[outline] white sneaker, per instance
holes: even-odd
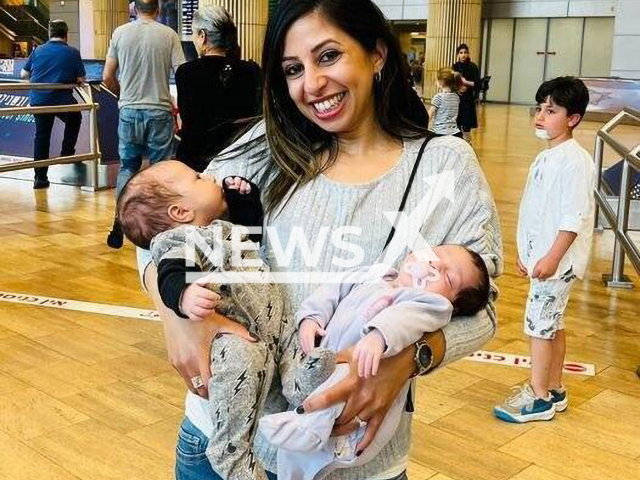
[[[555,414],[555,408],[550,392],[546,399],[537,397],[529,383],[523,385],[514,387],[513,390],[518,390],[513,395],[507,398],[503,404],[494,407],[494,413],[496,417],[502,420],[513,423],[524,423],[532,421],[551,420]]]

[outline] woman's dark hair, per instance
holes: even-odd
[[[427,135],[427,125],[422,122],[424,115],[418,115],[412,107],[412,92],[404,74],[400,46],[379,8],[371,0],[282,0],[270,18],[267,27],[262,58],[264,80],[263,91],[263,108],[266,126],[266,137],[271,157],[262,179],[269,179],[269,184],[265,186],[266,206],[267,211],[273,211],[280,205],[292,188],[296,188],[306,183],[327,169],[334,163],[338,153],[338,145],[334,135],[320,128],[302,114],[290,96],[286,80],[281,63],[284,51],[285,36],[294,22],[311,13],[317,12],[354,39],[368,52],[374,51],[378,41],[384,42],[388,50],[386,60],[378,80],[374,81],[375,110],[377,121],[387,134],[397,139],[422,137]],[[320,152],[330,152],[320,160]]]
[[[549,97],[554,104],[566,108],[568,116],[575,114],[579,114],[582,118],[586,111],[589,101],[589,92],[582,80],[572,76],[562,76],[547,81],[541,84],[537,91],[535,98],[537,104],[543,104]]]
[[[461,50],[467,50],[468,54],[470,51],[468,46],[466,43],[462,43],[457,47],[456,51],[456,55],[458,55],[459,54]]]
[[[490,292],[490,278],[486,264],[479,254],[467,248],[466,250],[472,257],[474,266],[478,269],[479,277],[479,281],[475,286],[466,288],[459,292],[456,298],[452,303],[453,307],[452,316],[473,316],[486,307],[489,300]]]

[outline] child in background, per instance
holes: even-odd
[[[530,290],[526,306],[524,329],[530,340],[532,363],[530,383],[524,383],[505,403],[494,408],[495,415],[505,421],[519,423],[540,420],[549,420],[567,408],[568,398],[562,380],[566,343],[563,316],[575,278],[583,278],[589,258],[595,208],[594,200],[595,170],[591,155],[573,139],[573,131],[584,116],[589,100],[589,92],[582,81],[573,77],[559,77],[543,83],[536,93],[537,105],[535,119],[536,136],[547,141],[548,148],[540,153],[531,166],[524,194],[521,201],[517,235],[518,256],[517,269],[520,275],[530,277]]]
[[[460,98],[457,92],[461,84],[461,78],[459,73],[455,72],[450,68],[442,68],[437,73],[437,82],[440,92],[433,97],[428,111],[431,122],[431,126],[430,131],[437,136],[453,135],[462,138],[464,137],[457,124],[457,120],[460,102]]]

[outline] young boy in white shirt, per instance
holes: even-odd
[[[519,274],[530,278],[530,289],[526,306],[524,329],[530,340],[532,364],[530,381],[517,388],[517,392],[494,408],[494,414],[504,421],[521,423],[538,420],[548,420],[567,408],[568,398],[562,382],[562,374],[566,345],[563,317],[571,288],[576,278],[583,278],[589,257],[595,209],[594,199],[595,175],[594,163],[588,152],[573,139],[573,130],[581,121],[589,101],[589,93],[583,82],[575,77],[559,77],[543,83],[536,93],[537,105],[535,119],[536,136],[547,140],[548,148],[538,155],[531,167],[520,207],[517,235],[518,256],[517,269]]]

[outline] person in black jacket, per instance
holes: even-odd
[[[193,42],[200,58],[184,64],[176,72],[175,79],[178,95],[178,105],[182,126],[180,130],[181,141],[177,151],[177,158],[195,170],[201,173],[208,164],[210,157],[218,153],[231,142],[243,124],[239,120],[258,116],[261,112],[261,74],[258,64],[238,59],[239,52],[237,29],[230,15],[224,8],[217,6],[203,6],[193,15]]]
[[[453,66],[453,70],[460,73],[462,77],[463,88],[460,92],[460,103],[458,117],[458,126],[462,130],[465,140],[470,141],[471,137],[471,130],[478,127],[474,93],[480,81],[479,69],[475,63],[471,62],[469,54],[469,49],[467,45],[463,43],[457,47],[456,53],[458,60]]]

